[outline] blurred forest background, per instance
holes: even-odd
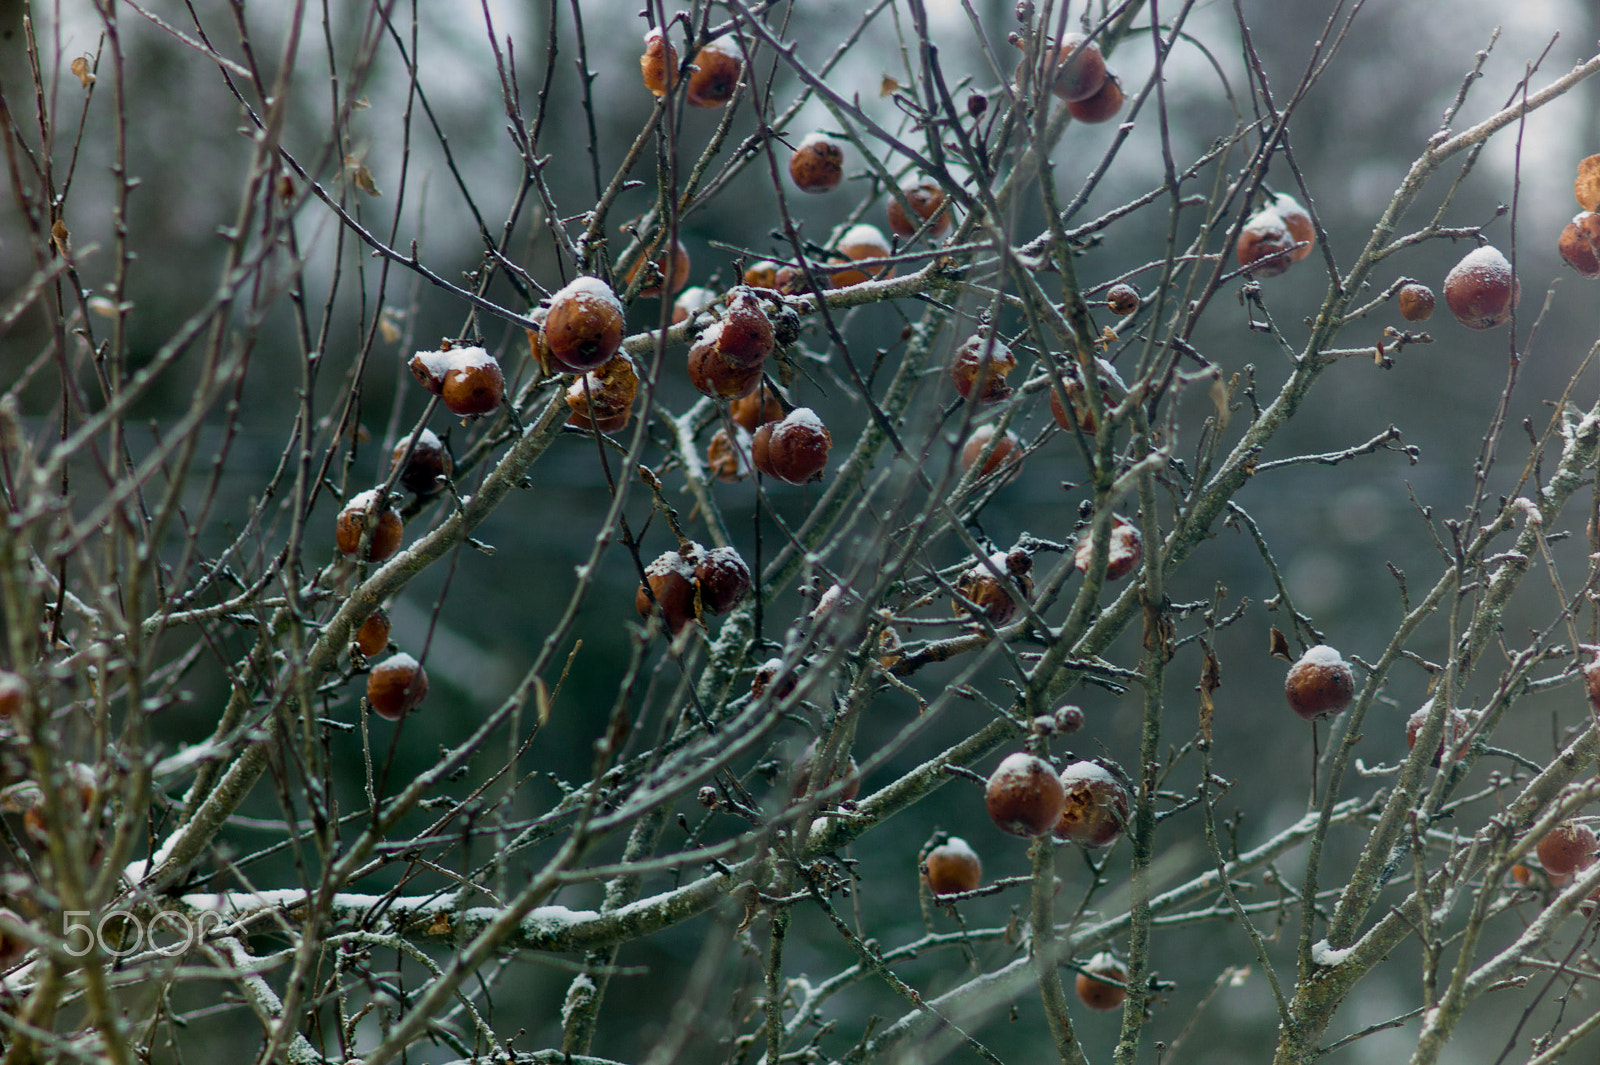
[[[1517,331],[1467,332],[1443,312],[1424,327],[1434,342],[1408,346],[1388,369],[1356,357],[1330,371],[1266,460],[1348,448],[1397,425],[1416,462],[1394,447],[1338,465],[1309,465],[1238,496],[1273,547],[1295,604],[1348,656],[1376,656],[1401,614],[1392,568],[1429,584],[1440,564],[1417,505],[1460,517],[1514,344],[1527,353],[1494,477],[1511,483],[1529,452],[1523,419],[1541,430],[1579,360],[1600,333],[1600,298],[1557,259],[1554,237],[1572,213],[1571,167],[1600,148],[1600,86],[1589,82],[1490,144],[1453,205],[1451,225],[1487,224],[1492,241],[1516,257],[1523,293]],[[1456,129],[1505,106],[1535,61],[1545,82],[1594,52],[1600,14],[1588,0],[1371,0],[1293,125],[1293,147],[1340,264],[1358,252],[1406,168],[1435,130],[1480,50],[1494,45]],[[543,3],[423,1],[394,11],[404,34],[414,18],[427,119],[402,135],[410,79],[396,46],[377,51],[341,149],[367,168],[377,192],[350,197],[359,219],[451,280],[479,267],[482,241],[462,188],[494,232],[521,182],[484,21],[513,45],[525,102],[533,99],[550,33]],[[416,773],[508,693],[566,596],[609,498],[592,442],[574,436],[538,466],[536,482],[476,532],[496,553],[467,552],[413,581],[391,610],[401,646],[430,642],[431,693],[392,751],[397,780]],[[154,352],[209,293],[240,194],[248,131],[216,68],[152,21],[194,32],[182,4],[153,0],[142,8],[116,4],[128,63],[130,172],[139,180],[128,222],[139,260],[130,291],[131,352]],[[1206,601],[1219,585],[1246,616],[1218,639],[1217,771],[1235,783],[1222,804],[1246,847],[1306,812],[1313,740],[1282,704],[1283,665],[1266,654],[1274,588],[1253,542],[1236,528],[1221,528],[1168,591],[1174,602]],[[321,380],[336,388],[377,315],[390,325],[365,376],[351,484],[374,483],[425,400],[404,369],[411,352],[460,334],[467,310],[417,277],[381,266],[314,203],[295,222],[309,303],[320,305],[342,264]],[[587,205],[651,113],[636,65],[645,24],[633,0],[579,1],[596,110],[598,159],[581,105],[574,9],[559,4],[557,73],[546,105],[548,177],[560,205]],[[1285,93],[1299,77],[1331,3],[1241,0],[1203,5],[1191,18],[1194,46],[1174,53],[1165,85],[1177,158],[1190,159],[1233,128],[1245,76],[1233,6],[1242,9],[1273,86]],[[1181,1060],[1206,1065],[1267,1060],[1278,1020],[1243,936],[1225,922],[1163,931],[1153,964],[1175,986],[1157,1007],[1159,1039],[1174,1040],[1206,996]],[[1027,872],[1025,846],[992,830],[975,787],[956,782],[858,854],[855,920],[886,946],[921,934],[915,891],[917,849],[939,828],[967,837],[982,855],[988,878]],[[524,770],[581,778],[628,654],[636,574],[614,550],[578,622],[582,651]],[[245,513],[278,460],[298,401],[294,318],[284,311],[247,324],[258,336],[217,514]],[[612,992],[631,1023],[602,1025],[593,1053],[635,1061],[674,1003],[698,944],[692,923],[627,948]],[[366,0],[332,0],[309,10],[285,143],[336,183],[342,162],[327,150],[332,104],[325,49],[340,55],[373,13]],[[739,251],[781,253],[771,184],[758,173],[682,221],[696,285],[731,284]],[[1082,499],[1078,452],[1058,442],[1040,448],[983,513],[983,532],[1003,546],[1024,532],[1068,540]],[[59,120],[77,121],[70,59],[97,51],[100,21],[85,0],[30,5]],[[1194,341],[1228,372],[1252,369],[1264,398],[1288,373],[1279,339],[1244,328],[1249,310],[1228,290]],[[108,239],[115,135],[98,106],[86,112],[68,226],[78,246]],[[907,69],[885,14],[829,80],[892,128],[902,119],[879,89]],[[1089,686],[1076,693],[1089,724],[1070,742],[1077,753],[1137,761],[1139,703]],[[1403,721],[1422,702],[1427,676],[1400,668],[1368,722],[1361,757],[1375,765],[1404,755]],[[1151,211],[1081,257],[1080,276],[1092,283],[1161,256],[1165,219]],[[207,735],[225,680],[207,655],[184,681],[192,700],[161,711],[158,735],[172,748]],[[1334,1037],[1390,1017],[1416,998],[1414,959],[1375,972],[1335,1023]],[[1498,1062],[1526,998],[1511,992],[1467,1021],[1447,1057],[1455,1065]],[[956,0],[927,0],[945,68],[967,77],[957,95],[994,87]],[[1085,216],[1160,182],[1159,130],[1142,121]],[[1568,688],[1522,706],[1495,741],[1545,760],[1578,695]],[[1329,283],[1319,255],[1268,285],[1274,318],[1294,345]],[[529,1032],[554,1031],[570,972],[530,959],[499,995],[518,995]],[[851,960],[844,943],[814,914],[797,913],[789,944],[795,971],[831,973]],[[859,0],[796,3],[790,23],[820,61],[863,8]],[[1467,246],[1434,241],[1383,264],[1378,284],[1406,274],[1435,287]],[[1112,135],[1114,124],[1072,129],[1056,153],[1062,187],[1073,188]],[[28,75],[17,0],[4,0],[0,81],[15,108]],[[866,415],[838,382],[821,379],[803,393],[847,445]],[[881,306],[848,316],[847,336],[860,354],[897,345],[903,319]],[[20,377],[48,326],[28,315],[0,337],[0,387]],[[16,290],[30,275],[10,195],[0,205],[0,292]],[[238,4],[261,55],[275,54],[295,4]],[[537,206],[523,222],[517,260],[551,289],[559,286]],[[1416,1024],[1355,1043],[1331,1060],[1373,1065],[1410,1053]],[[183,407],[190,385],[181,361],[132,421],[161,425]],[[819,240],[860,205],[848,190],[803,204],[805,234]],[[44,374],[19,395],[30,432],[49,436],[57,395]],[[902,728],[914,705],[885,699],[861,725],[857,752]],[[755,495],[747,483],[718,489],[737,542],[750,543]],[[526,375],[521,331],[485,318],[483,341]],[[969,0],[995,41],[1015,26],[1012,0]],[[1105,1060],[1117,1028],[1111,1015],[1087,1018],[1080,1031],[1092,1060]],[[647,159],[615,213],[618,222],[646,210],[655,196]],[[696,151],[723,115],[691,111],[678,119],[685,151]],[[964,905],[969,924],[1001,924],[1017,900],[1003,895]],[[1149,49],[1130,44],[1115,59],[1128,83],[1148,77]],[[522,786],[523,813],[545,809],[559,792],[539,774]],[[1573,507],[1557,552],[1580,563],[1589,543]],[[929,734],[905,749],[886,773],[924,761],[950,738]],[[360,786],[358,738],[334,736],[353,796]],[[1008,1045],[1003,1017],[982,1034],[1008,1060],[1032,1060],[1028,1047]],[[1370,343],[1399,317],[1386,306],[1346,335]],[[1172,866],[1191,866],[1203,844],[1167,831]],[[646,298],[630,307],[630,333],[656,324],[660,304]],[[287,858],[253,867],[256,883],[295,879]],[[1050,420],[1041,401],[1016,429],[1029,440]],[[84,258],[84,278],[104,285],[110,256]],[[802,516],[818,488],[783,496],[790,517]],[[585,887],[552,900],[579,909],[599,902]],[[659,521],[644,542],[647,557],[672,545]],[[1215,990],[1220,959],[1237,958],[1238,978]],[[193,0],[207,22],[221,24],[221,0]],[[672,410],[693,397],[682,381],[662,392]],[[1436,181],[1413,218],[1424,219],[1449,182]],[[359,694],[355,685],[327,711],[348,716]],[[820,107],[792,128],[832,128]],[[933,687],[958,671],[956,662],[918,678]],[[226,1017],[214,1022],[218,1053],[230,1052]],[[1508,632],[1548,623],[1508,613]],[[780,102],[794,90],[782,65],[774,83]],[[1199,389],[1186,399],[1197,423],[1208,401]],[[1579,405],[1593,401],[1594,374],[1579,380]],[[650,501],[640,492],[630,515],[643,526]],[[797,727],[779,753],[794,754],[807,736]],[[1187,725],[1175,713],[1167,734],[1181,744]],[[452,169],[428,123],[448,134]],[[238,531],[222,523],[213,532],[217,549]],[[1063,877],[1085,876],[1062,854]],[[441,411],[435,430],[460,431]],[[936,973],[907,966],[936,989]],[[740,114],[730,146],[750,128]],[[968,730],[988,712],[974,703]]]

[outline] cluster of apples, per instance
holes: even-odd
[[[1098,45],[1081,33],[1073,32],[1063,36],[1054,48],[1054,70],[1046,75],[1049,92],[1065,103],[1068,112],[1076,121],[1092,124],[1108,121],[1121,111],[1125,98],[1120,81],[1108,66]],[[1009,39],[1013,45],[1027,51],[1028,37],[1013,32]],[[1024,81],[1019,68],[1018,83]],[[1025,57],[1021,63],[1025,66],[1029,60]]]
[[[1558,239],[1558,251],[1566,263],[1586,278],[1600,277],[1600,212],[1600,166],[1600,155],[1591,155],[1579,163],[1574,183],[1574,193],[1581,210],[1564,228]]]
[[[1094,848],[1107,846],[1122,834],[1130,816],[1133,792],[1125,773],[1113,763],[1099,759],[1072,762],[1059,772],[1045,759],[1027,752],[1014,752],[1003,759],[990,775],[985,787],[985,805],[993,823],[1005,833],[1026,837],[1051,836],[1055,841]],[[949,836],[924,853],[919,862],[922,882],[937,898],[951,898],[979,890],[982,880],[982,863],[976,851],[965,839]],[[1125,999],[1127,968],[1110,953],[1100,953],[1080,966],[1074,989],[1085,1006],[1097,1010],[1114,1010]],[[1073,731],[1082,725],[1082,713],[1077,707],[1064,707],[1052,717],[1045,731]]]
[[[725,614],[739,604],[752,590],[752,577],[748,566],[734,547],[721,547],[708,550],[698,543],[686,541],[678,549],[661,554],[645,568],[645,580],[636,593],[635,605],[641,617],[660,617],[674,636],[706,614]]]

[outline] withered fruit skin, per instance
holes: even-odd
[[[1017,360],[1008,346],[994,338],[972,336],[957,349],[951,365],[950,374],[953,385],[962,398],[985,404],[997,402],[1009,396],[1013,390],[1005,380],[1017,365]]]
[[[1433,314],[1436,303],[1434,293],[1427,286],[1416,283],[1403,285],[1398,294],[1398,303],[1401,316],[1408,322],[1419,322],[1428,320]]]
[[[1096,761],[1080,761],[1067,766],[1060,774],[1065,796],[1062,813],[1054,829],[1055,838],[1091,848],[1105,847],[1122,835],[1128,822],[1132,803],[1132,793],[1121,773],[1109,764]]]
[[[834,190],[843,179],[844,149],[836,142],[826,137],[814,136],[806,139],[792,154],[789,164],[791,178],[796,187],[807,193],[819,194]]]
[[[922,225],[932,219],[928,227],[929,239],[940,239],[949,229],[951,222],[945,190],[932,178],[922,178],[915,182],[901,187],[900,191],[917,216],[916,222],[910,218],[898,199],[891,197],[886,208],[886,219],[891,232],[904,239],[912,237]]]

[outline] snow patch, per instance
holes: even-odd
[[[552,306],[563,301],[572,300],[581,303],[598,302],[613,309],[618,315],[622,313],[622,304],[613,291],[605,282],[598,278],[582,275],[554,294],[552,298]]]
[[[498,366],[497,360],[481,346],[466,346],[437,351],[418,351],[414,359],[420,361],[429,376],[436,381],[441,380],[450,372]]]
[[[824,424],[812,409],[808,407],[800,407],[793,410],[783,419],[782,428],[786,432],[793,428],[803,427],[819,433],[826,431]],[[774,432],[779,431],[775,427]]]
[[[1333,949],[1327,939],[1322,939],[1313,945],[1311,951],[1311,959],[1314,965],[1325,967],[1335,967],[1343,963],[1353,952],[1353,948]]]
[[[970,858],[976,860],[978,856],[971,846],[962,837],[950,836],[944,845],[947,852],[966,858]]]
[[[1346,665],[1339,651],[1329,645],[1319,644],[1308,649],[1300,659],[1300,663],[1310,665],[1337,667]]]
[[[866,245],[876,248],[882,248],[886,254],[889,248],[888,242],[881,231],[874,225],[862,223],[852,226],[840,239],[838,243],[841,250],[847,247],[859,245]]]
[[[342,513],[366,512],[372,508],[378,498],[378,489],[370,489],[349,498],[342,509]]]
[[[724,35],[707,42],[704,46],[703,50],[715,52],[733,57],[742,61],[742,55],[737,38],[731,35]]]

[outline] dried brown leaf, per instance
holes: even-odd
[[[381,195],[369,168],[355,156],[346,156],[345,161],[346,168],[355,187],[361,191],[375,197]]]
[[[1291,652],[1286,638],[1283,633],[1274,626],[1270,630],[1269,654],[1292,663],[1297,660]]]
[[[96,77],[91,71],[91,65],[89,59],[83,55],[74,59],[70,65],[70,72],[79,79],[82,87],[87,89],[96,81]]]
[[[1221,686],[1220,663],[1208,646],[1204,653],[1200,682],[1198,688],[1200,694],[1199,723],[1203,743],[1209,745],[1212,741],[1212,723],[1215,707],[1213,696],[1214,691]]]

